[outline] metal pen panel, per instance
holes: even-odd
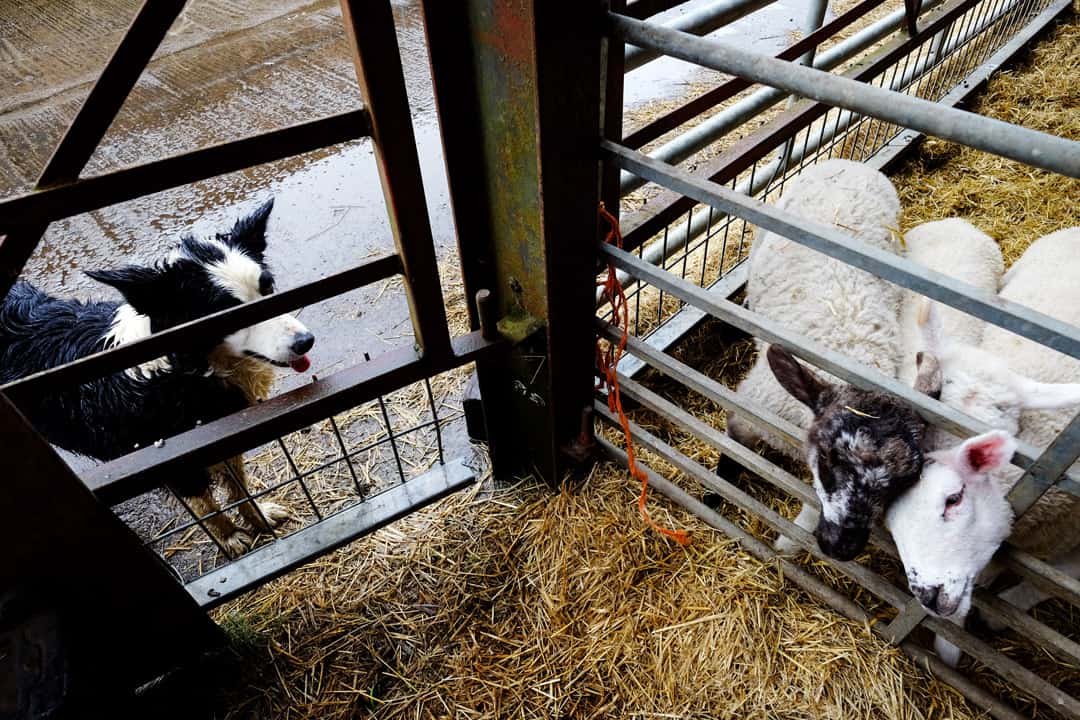
[[[212,177],[279,160],[369,135],[370,127],[367,111],[361,108],[279,129],[116,170],[96,176],[52,184],[45,188],[0,201],[0,228],[34,222],[50,222]]]
[[[925,100],[888,91],[828,73],[781,61],[769,56],[742,50],[720,42],[700,38],[609,12],[608,17],[614,34],[634,44],[662,51],[666,54],[716,70],[733,74],[839,107],[855,111],[999,155],[1068,176],[1080,178],[1080,143],[1067,140],[956,109],[946,108]]]
[[[794,214],[759,201],[609,141],[602,141],[602,150],[623,168],[660,183],[686,196],[707,204],[837,259],[936,300],[1012,332],[1076,358],[1080,358],[1080,329],[1016,303],[1007,301],[890,253],[870,247],[851,238],[836,228],[805,220]]]

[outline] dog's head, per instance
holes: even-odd
[[[91,278],[117,288],[133,311],[119,312],[111,334],[117,343],[167,329],[219,311],[261,298],[274,292],[274,277],[264,260],[267,224],[273,204],[272,198],[233,226],[230,231],[203,240],[187,235],[163,261],[153,266],[131,266],[87,273]],[[267,363],[304,372],[310,365],[306,355],[315,341],[312,333],[292,315],[282,315],[220,338],[213,338],[196,348],[188,348],[178,354],[204,355],[219,347],[238,357],[252,357]]]

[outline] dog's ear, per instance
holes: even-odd
[[[151,317],[161,315],[175,299],[178,290],[176,273],[168,266],[162,267],[127,266],[122,268],[85,272],[90,278],[116,288],[128,303],[139,313]]]
[[[230,244],[243,250],[256,259],[261,261],[267,245],[266,236],[266,230],[270,214],[275,200],[271,197],[246,217],[239,219],[227,235],[218,237]]]

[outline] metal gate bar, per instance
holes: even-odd
[[[781,324],[752,312],[728,300],[715,296],[693,284],[679,279],[625,251],[605,245],[600,250],[618,267],[678,297],[684,301],[731,325],[771,343],[781,344],[802,358],[848,382],[860,387],[882,389],[900,398],[918,410],[925,419],[954,433],[966,437],[990,430],[988,426],[906,386],[874,370],[865,368],[843,355],[791,332]],[[1039,455],[1038,451],[1026,444],[1020,442],[1013,462],[1023,468],[1030,466]],[[1073,472],[1057,482],[1059,488],[1080,496],[1080,483]]]
[[[273,543],[250,552],[235,561],[208,573],[186,585],[186,589],[201,606],[207,609],[215,607],[286,573],[321,555],[332,551],[404,517],[414,510],[437,501],[475,482],[478,473],[461,460],[454,460],[446,464],[437,466],[421,476],[382,492]]]
[[[503,350],[505,346],[499,341],[484,340],[481,330],[452,339],[452,355],[440,358],[422,357],[414,347],[394,351],[326,377],[226,417],[202,425],[169,439],[159,447],[153,446],[144,448],[92,469],[82,479],[104,503],[115,504],[159,485],[156,473],[191,466],[206,466],[304,427],[401,387]]]

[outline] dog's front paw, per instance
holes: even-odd
[[[247,552],[252,543],[252,537],[246,532],[242,530],[236,529],[229,535],[221,540],[223,545],[232,557],[237,557]]]
[[[262,515],[269,523],[273,527],[277,527],[287,520],[294,518],[293,513],[287,508],[274,502],[260,502],[258,505]]]

